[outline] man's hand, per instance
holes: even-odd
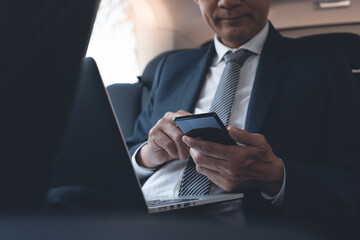
[[[263,192],[274,196],[280,191],[283,180],[283,164],[281,160],[274,155],[270,146],[263,135],[257,134],[251,134],[243,130],[233,127],[229,127],[229,135],[237,142],[244,146],[230,146],[199,140],[189,137],[184,136],[183,141],[187,144],[190,149],[190,154],[196,164],[196,168],[199,173],[207,176],[214,183],[226,191],[253,189],[258,189]]]
[[[176,113],[170,112],[166,113],[157,123],[150,131],[148,137],[148,143],[142,147],[140,151],[137,156],[137,161],[139,165],[148,168],[152,168],[157,167],[161,165],[166,162],[177,159],[181,159],[182,160],[186,159],[189,153],[189,149],[185,143],[181,140],[184,135],[181,130],[179,130],[173,120],[176,117],[190,115],[192,114],[182,110],[177,111]]]

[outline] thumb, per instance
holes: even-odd
[[[257,139],[255,135],[248,132],[239,128],[233,127],[235,126],[230,126],[228,129],[230,136],[238,143],[243,144],[247,146],[252,146],[257,145]]]

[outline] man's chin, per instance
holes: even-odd
[[[248,41],[252,38],[251,34],[247,33],[239,32],[230,32],[229,34],[217,35],[219,40],[225,45],[232,48],[236,48],[239,47]]]

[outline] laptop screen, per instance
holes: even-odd
[[[67,186],[82,186],[96,189],[111,195],[117,199],[121,199],[121,204],[115,208],[118,210],[142,210],[146,213],[146,207],[142,192],[131,163],[127,147],[123,137],[101,78],[98,69],[94,60],[90,58],[85,58],[82,63],[79,82],[73,103],[69,121],[61,147],[58,155],[56,167],[54,187]]]

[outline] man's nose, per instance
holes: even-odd
[[[230,9],[240,6],[243,2],[243,0],[219,0],[218,3],[218,7],[224,8],[226,9]]]

